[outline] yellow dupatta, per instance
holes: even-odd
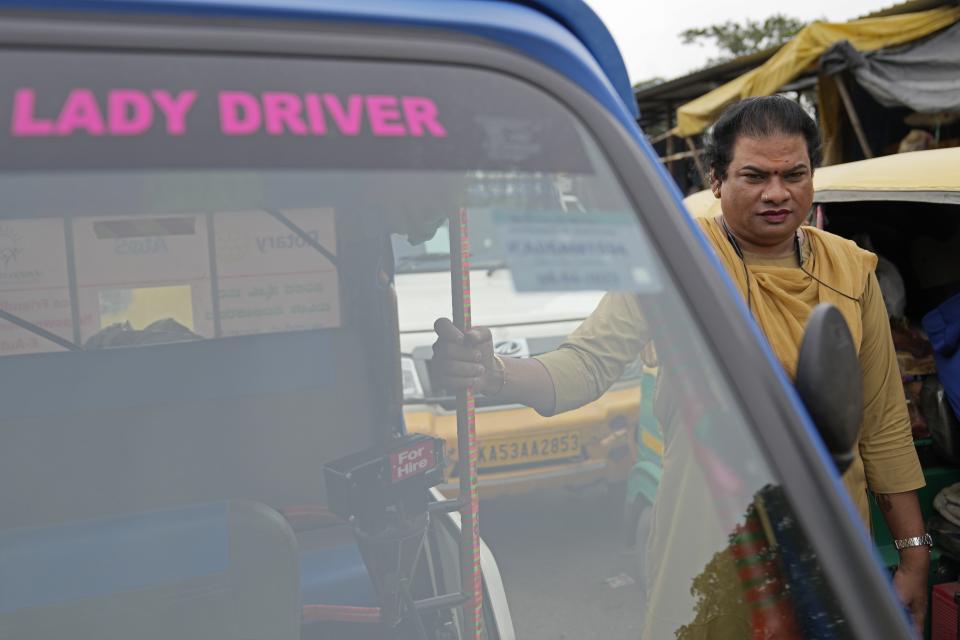
[[[812,227],[804,227],[803,268],[819,280],[857,300],[852,300],[822,285],[798,268],[756,265],[744,270],[743,262],[728,239],[719,217],[698,220],[703,230],[728,273],[746,300],[749,280],[751,310],[778,359],[790,377],[794,377],[800,346],[806,322],[814,306],[824,301],[837,306],[846,320],[858,351],[862,337],[862,321],[859,300],[862,296],[870,273],[876,268],[877,256],[858,247],[854,242]]]
[[[694,639],[751,637],[750,608],[741,596],[737,568],[726,546],[728,539],[711,494],[709,475],[692,450],[693,438],[683,435],[683,430],[669,427],[676,413],[666,371],[662,369],[658,393],[658,416],[667,438],[663,461],[663,473],[654,507],[654,520],[647,555],[648,600],[642,638],[650,640],[672,637]],[[795,267],[748,264],[748,274],[718,219],[697,219],[726,270],[745,300],[749,278],[751,310],[779,361],[793,379],[805,324],[814,306],[820,302],[835,303],[848,323],[858,350],[863,336],[860,304],[821,285]],[[804,226],[803,268],[830,286],[860,300],[877,257],[841,237]],[[845,484],[867,527],[869,523],[863,462],[855,446],[855,461],[844,475]],[[689,576],[693,583],[679,584],[677,576]]]

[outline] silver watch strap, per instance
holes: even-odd
[[[919,536],[894,540],[894,545],[896,549],[900,550],[908,548],[926,545],[931,548],[933,544],[932,536],[928,533]]]

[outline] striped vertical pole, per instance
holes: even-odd
[[[482,636],[482,576],[480,562],[478,453],[476,433],[474,392],[471,388],[457,394],[457,428],[459,471],[459,497],[463,504],[460,510],[462,527],[461,532],[460,553],[461,591],[468,598],[463,606],[466,637],[471,640],[479,640]],[[450,218],[450,242],[453,319],[455,326],[464,333],[471,329],[470,258],[467,213],[464,207],[456,215]]]

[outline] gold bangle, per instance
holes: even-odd
[[[502,358],[498,355],[494,353],[493,357],[495,368],[499,370],[500,378],[500,384],[497,390],[492,392],[485,392],[485,395],[490,396],[495,396],[502,392],[506,385],[507,377],[506,367]]]

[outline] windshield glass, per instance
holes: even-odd
[[[562,173],[550,174],[537,173],[475,172],[468,176],[468,184],[464,198],[470,213],[469,237],[472,269],[493,270],[506,267],[506,260],[495,220],[493,207],[528,209],[532,207],[545,209],[558,208],[564,212],[585,211],[573,192],[573,177]],[[397,260],[396,270],[399,274],[447,270],[449,261],[449,223],[445,221],[432,238],[414,246],[395,237],[394,250]]]
[[[426,516],[427,486],[455,497],[460,477],[455,401],[432,357],[433,320],[466,305],[477,325],[489,326],[500,358],[540,359],[555,388],[555,410],[538,412],[510,400],[511,380],[478,396],[476,420],[481,532],[497,564],[485,560],[488,638],[513,625],[522,638],[747,637],[764,629],[794,629],[802,637],[844,637],[845,626],[803,531],[665,262],[645,231],[644,212],[632,207],[595,141],[556,99],[505,75],[453,66],[302,59],[4,50],[0,82],[0,116],[8,123],[0,167],[0,401],[4,408],[0,471],[0,637],[172,637],[467,638],[459,599],[442,600],[462,588],[455,520],[439,509]],[[397,531],[411,532],[414,553],[381,554],[398,543]],[[450,284],[471,276],[470,297],[456,299]],[[469,243],[465,264],[448,256]]]

